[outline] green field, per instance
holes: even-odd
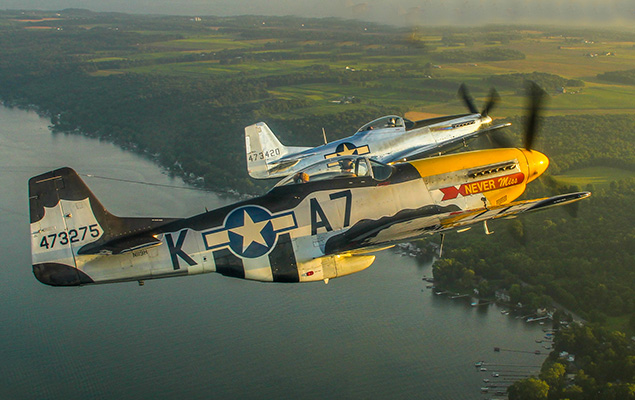
[[[485,80],[492,75],[541,72],[584,81],[584,86],[571,88],[564,94],[553,92],[545,114],[551,115],[635,113],[635,86],[599,81],[596,75],[610,71],[628,70],[635,65],[635,43],[632,39],[593,41],[580,37],[549,35],[536,28],[513,31],[514,39],[504,43],[476,38],[470,46],[461,43],[446,45],[441,36],[426,32],[416,37],[417,43],[428,47],[424,51],[404,40],[409,34],[386,29],[390,45],[365,40],[319,39],[297,38],[291,33],[282,35],[277,27],[258,28],[258,38],[244,38],[239,34],[198,31],[171,31],[180,35],[179,39],[155,42],[139,47],[137,51],[123,55],[109,54],[92,59],[100,70],[92,73],[97,76],[129,72],[193,77],[202,79],[232,77],[260,78],[308,73],[313,66],[324,65],[334,72],[347,71],[351,76],[343,76],[340,84],[326,83],[322,84],[302,83],[269,87],[269,92],[274,98],[308,100],[315,103],[303,111],[296,110],[287,117],[317,113],[341,112],[341,108],[329,106],[329,102],[341,96],[356,96],[365,103],[379,104],[389,108],[443,114],[464,112],[464,105],[452,97],[461,82],[468,83],[479,105],[484,101],[490,85]],[[491,50],[517,50],[525,55],[524,59],[497,61],[440,62],[436,59],[445,52],[477,52]],[[502,99],[495,112],[495,118],[524,114],[523,91],[498,88]],[[107,62],[124,60],[143,64],[118,68],[106,67]],[[435,87],[429,80],[451,82],[454,86]],[[434,95],[430,88],[447,93],[442,99]],[[453,35],[460,40],[471,35],[458,31]],[[200,60],[191,59],[200,55]]]
[[[592,185],[597,188],[602,188],[606,189],[612,181],[618,181],[635,177],[633,172],[628,170],[608,167],[591,167],[585,168],[571,170],[564,174],[553,176],[554,179],[558,182],[565,185],[575,185],[581,188],[585,188],[589,185]]]
[[[169,49],[173,51],[216,51],[241,48],[251,48],[256,46],[256,44],[246,41],[237,40],[231,37],[227,37],[214,35],[210,35],[206,36],[198,36],[175,40],[154,43],[148,48],[151,50],[160,49],[158,50]]]

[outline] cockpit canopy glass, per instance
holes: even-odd
[[[391,115],[379,118],[368,123],[359,128],[357,132],[362,132],[390,128],[401,128],[410,129],[414,126],[414,122],[396,115]]]
[[[380,181],[388,179],[392,173],[393,167],[363,157],[355,156],[345,156],[335,158],[327,159],[307,167],[300,171],[287,177],[279,182],[275,187],[312,182],[330,179],[340,179],[362,177],[370,177]]]

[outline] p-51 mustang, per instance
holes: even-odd
[[[488,114],[499,97],[493,89],[489,101],[481,112],[478,111],[464,85],[461,85],[459,92],[469,109],[471,114],[454,115],[421,120],[414,122],[396,115],[385,116],[363,125],[354,135],[316,147],[288,147],[283,145],[263,121],[245,128],[246,155],[248,172],[251,177],[258,179],[281,178],[297,172],[321,160],[350,155],[365,155],[377,161],[388,163],[439,154],[465,144],[465,141],[476,137],[486,132],[511,125],[509,124],[490,125],[492,119]]]
[[[550,161],[543,154],[530,149],[504,148],[454,154],[388,165],[360,156],[350,156],[324,160],[282,180],[265,195],[184,219],[160,218],[125,218],[114,216],[107,211],[72,169],[63,168],[31,178],[29,184],[33,269],[36,278],[43,283],[56,286],[73,286],[86,284],[131,281],[214,272],[233,277],[270,282],[298,282],[323,281],[361,271],[373,263],[375,256],[369,253],[402,242],[459,229],[470,225],[569,203],[588,197],[588,192],[571,193],[547,198],[512,202],[524,192],[526,185],[544,173]],[[526,145],[530,143],[534,124],[530,121]]]

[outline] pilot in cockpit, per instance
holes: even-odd
[[[352,160],[350,159],[344,159],[339,162],[339,163],[342,174],[350,175],[355,176],[355,173],[353,172],[354,164]]]
[[[353,172],[353,160],[347,159],[340,161],[340,167],[344,173],[352,174]]]

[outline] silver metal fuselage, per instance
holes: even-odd
[[[325,159],[349,155],[363,155],[381,162],[393,162],[412,158],[417,155],[436,155],[453,147],[464,145],[464,140],[474,135],[483,125],[492,122],[491,117],[478,114],[468,114],[435,118],[414,123],[397,116],[387,116],[371,122],[359,129],[354,135],[312,148],[287,148],[276,143],[265,148],[256,148],[250,153],[251,144],[247,144],[248,172],[253,178],[260,179],[281,178],[287,176]],[[393,126],[387,126],[383,123],[374,128],[372,124],[377,121],[383,121],[392,117],[397,123]],[[259,154],[262,159],[260,165],[253,161]],[[246,132],[252,128],[247,126]],[[415,126],[408,127],[407,123]]]

